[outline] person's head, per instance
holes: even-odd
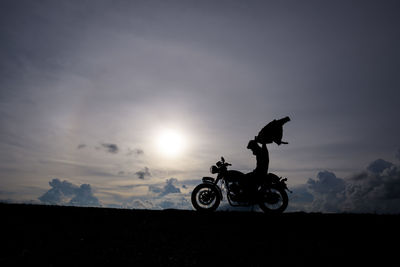
[[[256,153],[260,148],[258,144],[255,140],[250,140],[247,146],[247,149],[249,149],[253,152],[254,156]]]

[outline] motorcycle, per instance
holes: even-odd
[[[203,212],[208,212],[215,211],[223,198],[223,189],[226,193],[226,197],[231,206],[252,206],[258,204],[262,211],[266,213],[280,213],[284,212],[288,205],[288,196],[286,191],[291,193],[286,184],[287,178],[279,177],[272,173],[269,173],[263,177],[256,177],[254,186],[245,186],[249,181],[247,174],[234,170],[227,170],[231,164],[226,162],[223,156],[215,165],[211,166],[210,171],[213,174],[217,174],[217,178],[207,177],[202,177],[202,183],[196,186],[193,191],[191,197],[192,206],[198,211]]]

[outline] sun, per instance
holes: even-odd
[[[157,138],[156,142],[157,148],[162,155],[168,157],[176,157],[180,155],[184,150],[186,145],[186,140],[184,136],[180,131],[172,129],[165,129],[160,132]]]

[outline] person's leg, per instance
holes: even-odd
[[[253,190],[252,190],[254,186],[254,182],[256,177],[256,175],[254,171],[253,172],[247,173],[244,178],[244,180],[242,184],[245,195],[250,196],[253,194]]]

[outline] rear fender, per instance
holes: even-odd
[[[278,177],[278,176],[272,173],[269,173],[267,177],[268,177],[268,180],[272,182],[272,183],[275,187],[283,190],[287,190],[288,192],[292,193],[292,191],[288,189],[287,184],[286,185],[287,178]]]

